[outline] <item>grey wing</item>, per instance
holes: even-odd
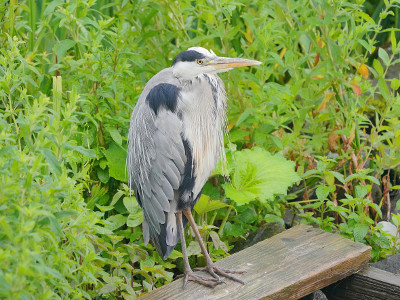
[[[177,191],[182,181],[186,159],[185,150],[181,135],[182,129],[182,123],[176,114],[167,109],[160,109],[156,114],[144,103],[133,112],[129,137],[127,167],[129,182],[136,195],[139,202],[143,209],[144,216],[143,227],[143,233],[146,245],[151,237],[155,243],[158,251],[165,256],[169,252],[166,247],[175,245],[178,240],[178,235],[175,216],[177,201]]]

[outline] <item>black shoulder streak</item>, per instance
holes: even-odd
[[[177,62],[182,61],[189,61],[187,62],[195,61],[198,59],[204,59],[205,57],[203,54],[194,50],[186,50],[188,51],[184,51],[177,55],[172,64],[172,66],[176,64]]]
[[[182,141],[184,146],[185,152],[187,159],[184,169],[184,173],[182,177],[183,179],[181,184],[179,188],[179,192],[178,209],[184,209],[190,207],[192,203],[195,199],[193,199],[193,191],[192,193],[195,183],[195,179],[194,172],[195,174],[194,165],[192,159],[192,151],[190,146],[188,142],[185,138],[182,137]],[[191,201],[185,202],[181,200],[180,199],[183,194],[188,192],[191,193]]]
[[[180,91],[178,87],[174,85],[166,83],[161,83],[151,89],[146,98],[147,103],[153,111],[157,115],[160,108],[162,107],[171,111],[174,112],[176,108],[179,95]]]

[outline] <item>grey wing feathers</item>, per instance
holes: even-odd
[[[182,122],[174,113],[166,109],[160,110],[156,115],[143,102],[136,107],[131,119],[131,126],[129,134],[127,169],[130,183],[135,192],[144,213],[143,228],[144,239],[146,244],[152,238],[159,252],[165,254],[167,245],[161,246],[160,242],[169,244],[177,241],[177,230],[174,226],[177,195],[177,191],[181,183],[186,161],[185,150],[181,136]],[[163,241],[156,239],[165,239]]]

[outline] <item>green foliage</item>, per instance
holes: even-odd
[[[386,218],[388,193],[398,188],[397,175],[400,159],[400,121],[399,77],[388,78],[389,70],[399,62],[399,44],[398,27],[398,1],[249,1],[138,1],[45,1],[12,1],[0,2],[0,212],[0,273],[0,298],[81,298],[130,299],[172,280],[174,274],[183,271],[179,245],[165,262],[161,259],[152,245],[144,246],[141,227],[143,213],[126,185],[125,170],[126,146],[130,114],[146,82],[158,71],[169,66],[177,53],[191,46],[199,45],[213,50],[220,55],[252,58],[265,62],[262,66],[221,74],[228,94],[229,143],[227,152],[232,182],[226,182],[218,172],[206,185],[194,211],[197,223],[213,259],[225,257],[234,243],[265,222],[282,222],[288,206],[305,222],[317,224],[326,231],[337,231],[349,238],[372,246],[374,260],[399,250],[399,214],[392,214],[391,222],[398,229],[395,236],[385,233],[379,221]],[[199,248],[188,228],[186,232],[191,263],[204,264]],[[380,186],[383,194],[374,203],[372,194]],[[287,193],[287,187],[297,182],[296,186]],[[377,45],[390,45],[392,51]]]
[[[235,153],[235,166],[232,176],[232,184],[227,183],[223,186],[227,197],[233,200],[236,204],[241,205],[246,204],[255,199],[265,202],[272,199],[275,194],[286,194],[288,187],[301,179],[294,170],[294,163],[287,160],[279,154],[273,155],[263,149],[255,147],[251,150],[247,149]]]

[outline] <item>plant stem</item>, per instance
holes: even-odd
[[[224,227],[227,221],[229,216],[232,209],[230,206],[227,210],[226,214],[224,218],[218,231],[218,235],[221,236],[223,232]]]

